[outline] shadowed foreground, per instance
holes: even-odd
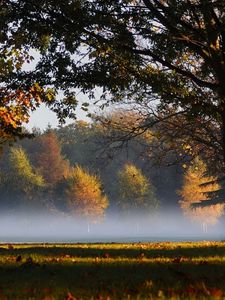
[[[72,300],[77,299],[165,299],[225,299],[225,242],[175,243],[164,242],[166,243],[107,244],[28,244],[0,245],[0,299],[68,299]]]

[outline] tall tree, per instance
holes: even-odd
[[[96,222],[102,219],[104,215],[105,210],[108,205],[108,200],[106,196],[102,193],[102,189],[100,179],[95,175],[90,174],[89,172],[85,170],[81,167],[77,165],[73,169],[70,176],[68,178],[68,186],[66,190],[66,194],[69,208],[72,214],[82,219],[83,218],[90,222]]]
[[[183,186],[179,193],[182,199],[179,203],[185,215],[194,221],[202,224],[204,231],[207,231],[207,226],[211,224],[215,224],[220,216],[224,213],[224,204],[218,204],[205,206],[193,207],[192,204],[201,201],[206,201],[210,200],[210,195],[221,188],[216,182],[216,178],[211,176],[207,176],[207,168],[205,163],[201,159],[196,157],[192,164],[187,170],[184,177],[184,181]],[[204,185],[209,182],[213,182],[210,184]]]
[[[145,214],[150,214],[148,215],[154,214],[157,208],[159,203],[155,195],[155,191],[149,180],[143,175],[141,170],[134,165],[129,163],[126,163],[123,168],[118,174],[118,206],[121,211],[126,215],[139,215],[140,213]]]
[[[42,190],[45,184],[43,177],[34,170],[30,163],[26,153],[22,148],[11,148],[9,158],[10,165],[10,169],[6,179],[5,184],[9,187],[8,192],[13,194],[12,196],[25,206],[30,207],[40,204],[40,199],[38,199],[39,203],[35,200],[39,195],[38,192]]]
[[[73,123],[63,127],[59,128],[56,133],[58,137],[62,144],[62,151],[64,155],[65,155],[72,165],[78,164],[84,166],[90,167],[95,159],[95,149],[94,151],[95,146],[94,142],[96,139],[96,131],[93,124],[80,120]]]
[[[69,170],[69,162],[65,159],[61,153],[61,146],[59,141],[55,133],[51,130],[39,137],[39,141],[37,141],[39,144],[38,151],[35,156],[35,160],[34,163],[45,180],[49,187],[53,187],[58,181],[68,174]]]

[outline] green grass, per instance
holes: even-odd
[[[41,299],[45,300],[78,299],[172,299],[225,299],[225,242],[178,243],[159,243],[111,244],[28,244],[0,245],[0,300],[7,299]]]

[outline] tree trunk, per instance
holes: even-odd
[[[203,222],[202,226],[203,228],[203,232],[206,233],[208,232],[207,223]]]
[[[87,224],[87,232],[90,233],[90,225],[88,221]]]
[[[221,114],[222,122],[221,134],[222,136],[222,145],[223,155],[224,165],[225,163],[225,109],[224,109]]]

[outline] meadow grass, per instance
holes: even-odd
[[[163,242],[162,243],[96,244],[0,244],[0,300],[7,299],[39,299],[48,300],[103,299],[110,300],[119,299],[225,299],[225,242],[185,242],[181,243]]]

